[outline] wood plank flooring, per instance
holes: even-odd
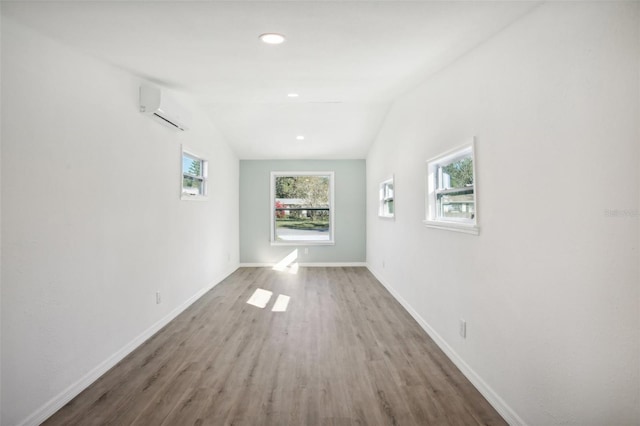
[[[299,268],[296,274],[264,268],[241,268],[212,290],[46,421],[44,425],[297,425],[502,425],[507,424],[457,369],[410,316],[365,268],[316,268]],[[274,293],[264,309],[246,303],[258,287]],[[280,294],[291,297],[286,312],[272,312],[273,303]]]

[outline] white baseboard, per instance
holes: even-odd
[[[221,282],[236,270],[238,266],[234,266],[211,283],[203,288],[135,338],[86,374],[80,379],[43,405],[19,424],[19,426],[35,426],[39,425],[65,405],[105,373],[176,317],[211,289]]]
[[[524,420],[488,385],[452,348],[415,310],[386,280],[369,265],[367,267],[376,278],[409,313],[464,375],[505,420],[510,426],[526,426]]]
[[[298,263],[298,266],[303,267],[367,267],[367,262],[312,262],[310,263]],[[272,267],[276,265],[276,263],[240,263],[238,267]]]

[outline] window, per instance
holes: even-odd
[[[475,179],[474,143],[472,142],[464,146],[441,155],[427,162],[427,177],[428,187],[426,199],[427,209],[427,216],[425,222],[427,226],[469,233],[478,234],[477,219],[476,188]]]
[[[182,199],[204,199],[207,194],[207,174],[208,162],[183,149],[182,154],[182,178],[181,191]]]
[[[379,198],[379,216],[385,218],[394,218],[395,211],[394,200],[394,178],[392,177],[380,183]]]
[[[273,245],[334,244],[334,201],[334,172],[271,172],[271,241]]]

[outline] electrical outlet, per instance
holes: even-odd
[[[460,319],[459,326],[459,330],[460,336],[464,339],[466,339],[466,322],[464,319]]]
[[[227,253],[227,261],[230,261],[231,260],[231,256],[230,253]]]
[[[158,290],[156,293],[156,304],[160,304],[161,302],[161,294]]]
[[[382,267],[384,270],[385,266],[385,261],[382,261]]]
[[[306,247],[304,249],[304,254],[307,255],[309,254],[309,249],[310,248]]]

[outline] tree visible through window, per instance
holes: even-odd
[[[473,179],[473,162],[469,152],[465,157],[456,160],[446,165],[440,165],[437,176],[438,186],[436,190],[437,204],[437,217],[445,219],[454,219],[473,220],[475,216],[474,182]]]
[[[207,191],[207,161],[197,157],[187,152],[183,151],[182,156],[182,197],[202,197],[206,195]]]
[[[272,241],[288,243],[327,243],[333,241],[332,224],[332,187],[333,173],[294,173],[272,172],[272,179],[272,214]]]
[[[444,154],[428,162],[428,174],[427,212],[426,225],[477,234],[476,186],[474,176],[474,142]]]

